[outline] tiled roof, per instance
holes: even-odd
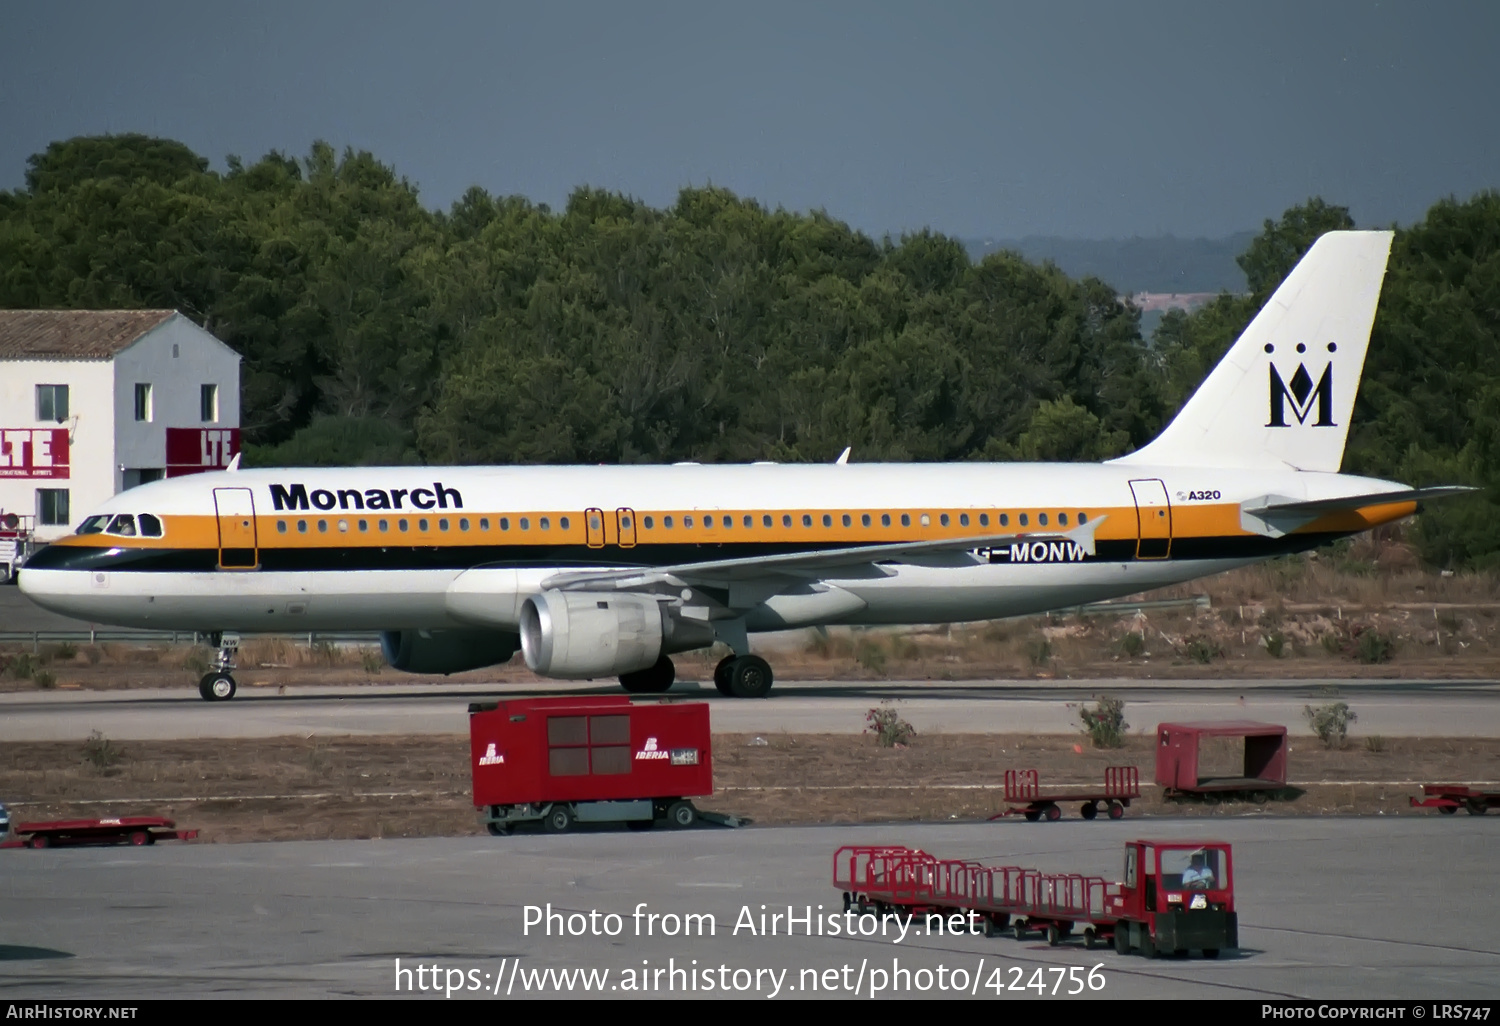
[[[174,315],[173,310],[0,310],[0,359],[62,359],[107,360]]]

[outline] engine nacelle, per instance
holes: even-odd
[[[510,660],[520,646],[520,637],[512,632],[484,630],[409,630],[381,632],[381,645],[384,658],[394,668],[405,672],[450,674],[504,663]]]
[[[674,635],[703,633],[684,630],[672,623],[658,601],[644,596],[615,593],[566,592],[549,590],[525,600],[520,613],[521,643],[527,665],[535,673],[557,678],[578,679],[613,676],[654,666]]]

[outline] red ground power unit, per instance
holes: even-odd
[[[625,696],[522,699],[470,705],[471,761],[475,803],[492,835],[505,835],[518,823],[539,821],[548,832],[566,832],[577,822],[624,822],[640,830],[659,823],[676,828],[691,826],[699,816],[690,799],[713,794],[709,706],[703,702],[634,701]]]

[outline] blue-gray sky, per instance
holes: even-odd
[[[181,140],[222,168],[225,154],[305,153],[315,138],[370,151],[418,185],[427,204],[446,207],[471,184],[560,206],[578,184],[610,188],[665,206],[683,185],[720,184],[773,207],[820,208],[874,235],[927,226],[962,237],[1220,235],[1249,228],[1314,194],[1349,206],[1360,225],[1413,222],[1435,199],[1500,186],[1500,3],[1474,0],[1427,4],[1364,0],[1197,2],[851,3],[461,2],[31,3],[0,1],[0,189],[21,185],[26,156],[79,133],[142,132]]]

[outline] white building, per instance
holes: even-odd
[[[120,491],[159,478],[222,468],[239,450],[240,355],[175,310],[86,311],[0,310],[0,529],[15,515],[21,530],[39,543],[67,534],[90,510]]]

